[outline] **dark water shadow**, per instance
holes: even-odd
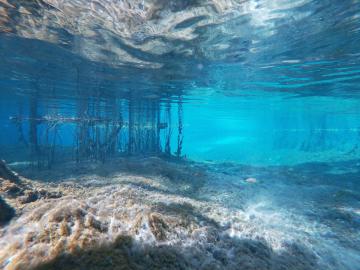
[[[5,225],[10,222],[10,220],[14,217],[16,213],[14,208],[7,204],[5,200],[0,196],[0,227]],[[2,181],[1,178],[0,181]]]
[[[193,269],[208,270],[212,269],[247,270],[320,270],[316,257],[305,248],[294,244],[289,244],[282,252],[274,252],[264,241],[249,240],[230,238],[226,239],[226,246],[222,246],[215,243],[204,248],[195,244],[185,248],[166,245],[153,246],[136,244],[130,236],[122,236],[117,238],[115,242],[109,245],[104,245],[89,249],[83,250],[78,250],[72,253],[62,254],[51,261],[32,268],[31,270],[124,270],[149,270],[153,269],[170,270],[184,270]],[[228,256],[229,252],[232,256]]]

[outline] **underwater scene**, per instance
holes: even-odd
[[[360,270],[360,0],[0,0],[0,270],[268,270]]]

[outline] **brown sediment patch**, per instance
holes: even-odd
[[[161,215],[157,213],[150,213],[148,216],[148,220],[151,231],[157,240],[160,241],[166,240],[166,231],[167,231],[169,227],[168,226]]]
[[[0,178],[1,183],[0,188],[0,192],[7,194],[11,198],[19,196],[23,194],[23,189],[16,184],[8,180]]]

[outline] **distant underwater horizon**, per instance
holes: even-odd
[[[206,1],[146,0],[0,0],[0,270],[84,270],[140,269],[319,270],[360,270],[360,2],[356,0],[331,1],[301,0],[210,0]]]

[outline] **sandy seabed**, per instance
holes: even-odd
[[[237,197],[237,190],[251,189],[256,193],[257,178],[234,179],[230,175],[226,186],[220,186],[218,179],[224,176],[220,173],[210,172],[195,163],[183,163],[166,161],[156,158],[148,158],[143,160],[120,159],[107,165],[89,163],[81,165],[67,164],[49,171],[35,172],[23,171],[29,178],[20,177],[16,180],[1,179],[1,195],[12,208],[16,209],[16,215],[0,228],[0,268],[5,270],[72,269],[246,269],[296,269],[300,270],[321,269],[319,255],[308,246],[307,238],[298,239],[296,233],[289,236],[282,226],[265,225],[255,213],[244,207],[228,206],[223,202]],[[281,222],[283,216],[270,214],[264,218]],[[294,218],[292,226],[300,226]],[[238,198],[240,206],[245,198]]]

